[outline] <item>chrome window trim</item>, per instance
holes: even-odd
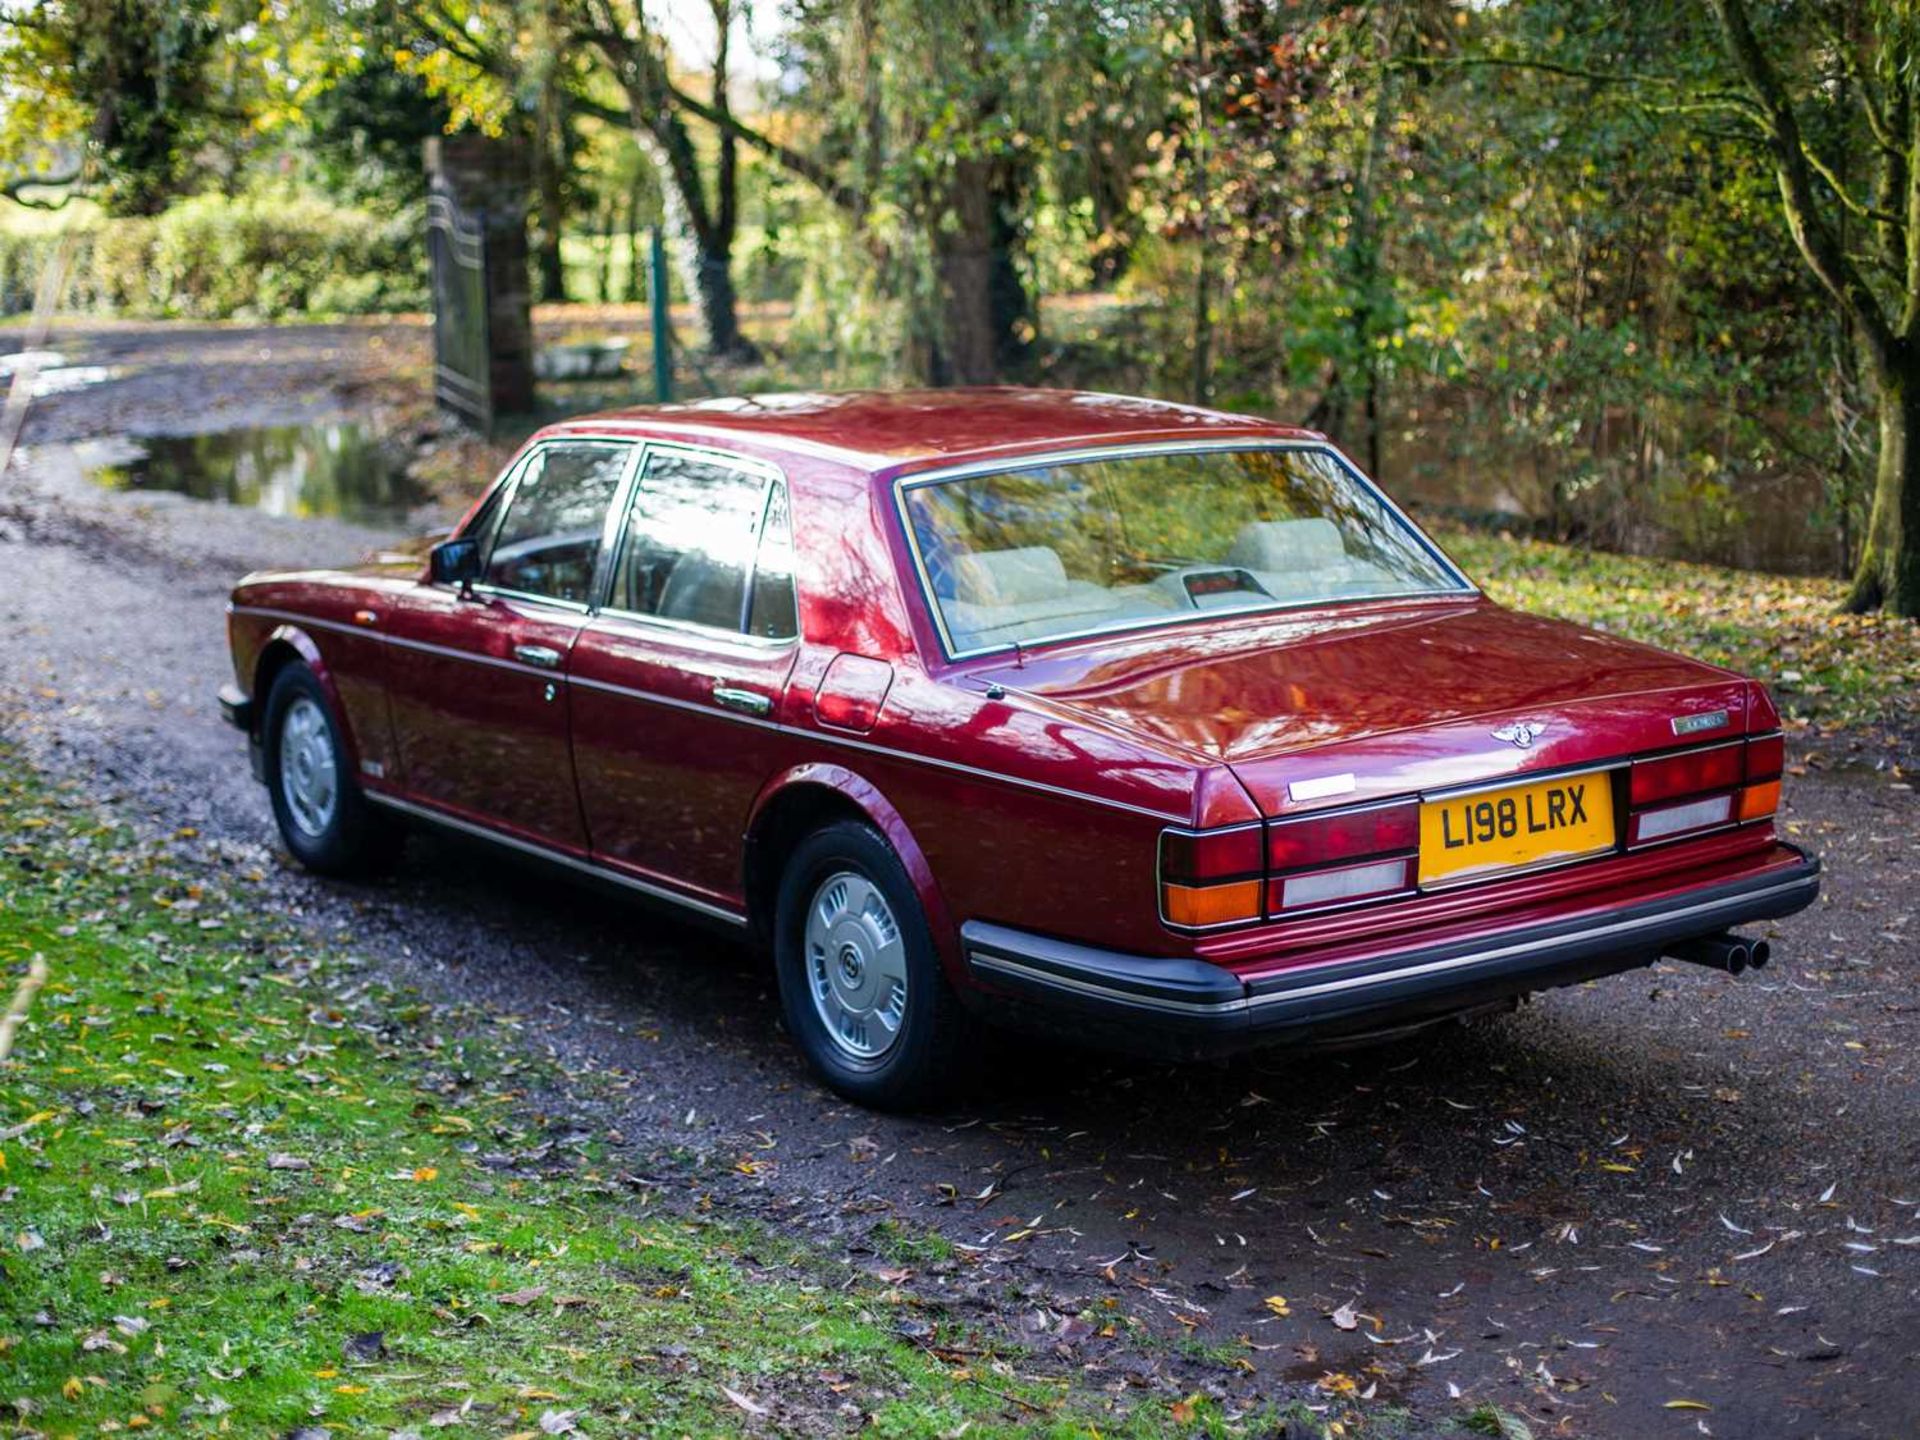
[[[589,619],[607,619],[648,628],[653,628],[708,641],[735,642],[771,653],[795,647],[798,643],[797,636],[780,639],[754,636],[696,622],[643,614],[608,606],[594,611]]]
[[[495,510],[488,518],[488,534],[484,537],[481,567],[483,574],[489,565],[501,522],[510,511],[519,487],[536,460],[555,448],[623,448],[629,452],[603,522],[587,603],[475,581],[468,587],[473,594],[543,604],[582,614],[590,614],[607,566],[606,539],[614,515],[620,512],[646,444],[631,437],[556,435],[532,444],[516,458],[483,498],[483,504],[497,491],[500,497]],[[430,581],[424,582],[436,589],[453,589],[451,585]],[[468,532],[462,529],[458,536],[465,538]]]
[[[911,555],[917,591],[935,626],[945,660],[951,662],[1133,631],[1145,631],[1186,624],[1197,618],[1228,619],[1384,601],[1474,598],[1483,593],[1385,492],[1327,441],[1253,437],[1234,439],[1119,443],[1030,454],[1017,458],[970,462],[899,476],[893,484],[894,512]],[[1459,583],[1457,588],[1391,592],[1249,606],[1231,610],[1199,611],[1170,618],[1136,617],[1103,625],[961,650],[955,646],[940,604],[932,592],[918,538],[906,507],[907,491],[928,486],[1049,466],[1162,455],[1265,450],[1316,452],[1326,456],[1403,527],[1421,550]]]

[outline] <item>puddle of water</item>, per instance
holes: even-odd
[[[137,437],[87,463],[89,477],[108,488],[129,491],[164,491],[261,510],[277,516],[337,518],[371,526],[400,527],[407,522],[410,512],[430,499],[404,472],[402,465],[358,423],[342,422],[310,425],[255,427],[192,436]]]
[[[119,367],[69,364],[65,354],[48,350],[24,350],[0,356],[0,380],[10,385],[16,377],[25,374],[29,381],[31,398],[38,399],[82,389],[116,378],[123,372]]]

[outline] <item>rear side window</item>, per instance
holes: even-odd
[[[484,583],[504,590],[583,605],[589,603],[603,529],[632,448],[625,445],[556,444],[543,449],[532,458],[514,486],[494,537],[483,576]]]
[[[793,568],[793,550],[785,487],[777,483],[771,486],[754,568],[752,598],[749,611],[748,633],[762,639],[792,639],[798,634]]]
[[[793,634],[792,570],[783,499],[776,518],[769,501],[783,490],[764,475],[714,458],[655,450],[646,462],[619,548],[609,606],[622,612],[778,639]],[[757,578],[759,560],[765,556],[772,568],[764,582]]]

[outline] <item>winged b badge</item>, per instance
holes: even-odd
[[[1545,732],[1546,726],[1543,722],[1527,721],[1522,720],[1491,731],[1493,738],[1510,743],[1519,748],[1525,749],[1530,747],[1535,739]]]

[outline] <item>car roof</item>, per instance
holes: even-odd
[[[774,393],[613,410],[560,423],[545,433],[635,434],[723,443],[730,439],[770,451],[786,450],[827,456],[870,471],[899,469],[1023,451],[1133,441],[1261,435],[1272,438],[1320,439],[1316,433],[1252,417],[1164,401],[1082,391],[1008,387],[882,391]]]

